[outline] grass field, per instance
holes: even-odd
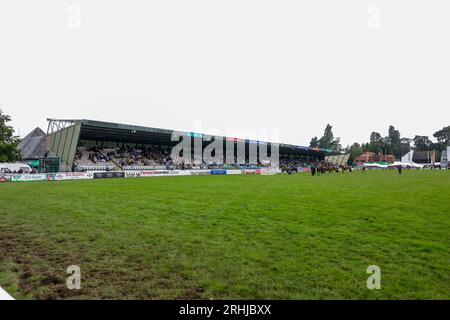
[[[90,299],[94,298],[183,299],[450,299],[450,171],[406,171],[400,176],[394,171],[371,172],[313,177],[309,175],[176,177],[62,182],[0,184],[0,285],[18,299]],[[69,265],[79,265],[82,273],[82,290],[69,291],[66,287],[66,270]],[[381,290],[369,290],[366,286],[368,265],[378,265],[381,269]]]

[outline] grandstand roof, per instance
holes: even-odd
[[[145,143],[149,141],[153,141],[164,144],[171,144],[171,137],[173,130],[169,130],[163,129],[146,127],[131,125],[105,122],[90,120],[81,120],[82,127],[81,125],[80,139],[92,139],[101,140],[106,138],[111,141],[123,141],[139,143]]]
[[[26,136],[22,139],[19,145],[20,149],[21,148],[27,145],[33,137],[43,136],[46,134],[38,127],[37,127]]]
[[[23,139],[19,145],[20,150],[22,158],[27,159],[34,158],[38,158],[42,156],[46,151],[45,138],[45,134],[40,128],[36,128],[31,132]]]

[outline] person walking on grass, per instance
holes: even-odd
[[[311,172],[312,176],[315,176],[316,172],[316,168],[315,164],[312,164],[311,167]]]

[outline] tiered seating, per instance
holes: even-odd
[[[102,170],[114,170],[116,166],[124,170],[162,170],[166,169],[168,164],[171,164],[168,151],[163,151],[156,148],[148,147],[142,150],[127,148],[105,149],[98,147],[80,147],[77,152],[77,157],[76,164],[77,170],[83,171]]]
[[[170,159],[170,151],[150,146],[146,146],[142,150],[138,149],[133,149],[129,147],[123,147],[112,149],[105,149],[96,146],[94,147],[79,147],[77,152],[76,167],[78,171],[106,171],[118,169],[129,171],[133,170],[135,171],[177,169],[256,169],[260,167],[269,166],[270,164],[251,165],[247,164],[243,165],[230,165],[222,162],[218,163],[214,162],[204,163],[200,165],[184,164],[178,164],[182,159]],[[286,165],[293,166],[297,166],[300,164],[290,160]]]
[[[79,147],[76,156],[77,158],[75,162],[76,170],[79,171],[110,171],[115,169],[115,165],[112,161],[108,160],[106,156],[96,148]]]
[[[76,169],[78,170],[76,171],[81,171],[85,172],[90,171],[114,171],[115,169],[114,165],[87,165],[81,164],[83,165],[77,165]]]

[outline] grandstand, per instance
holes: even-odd
[[[169,169],[185,169],[184,163],[181,167],[170,160],[171,148],[179,142],[171,140],[174,130],[154,128],[90,120],[54,119],[47,119],[48,125],[46,133],[37,128],[29,135],[35,143],[25,143],[21,149],[22,154],[32,154],[34,158],[46,158],[50,153],[60,159],[60,168],[61,172],[74,171],[100,171]],[[280,164],[288,164],[294,166],[307,166],[312,162],[324,160],[326,151],[315,148],[285,144],[279,144]],[[266,165],[258,161],[257,165],[250,164],[248,160],[249,149],[251,144],[264,145],[270,150],[271,142],[249,140],[231,137],[222,137],[224,144],[231,141],[235,144],[234,155],[236,160],[238,143],[245,145],[246,164],[235,165],[204,162],[195,166],[186,164],[186,169],[199,169],[212,168],[223,169],[260,167]],[[207,136],[201,133],[182,132],[192,139]],[[203,141],[203,150],[208,145],[209,141]]]

